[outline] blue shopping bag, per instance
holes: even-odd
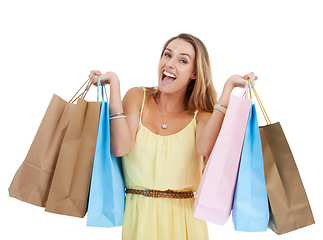
[[[269,207],[266,187],[262,151],[262,147],[255,105],[254,103],[251,108],[243,145],[239,170],[233,204],[232,217],[234,225],[236,231],[257,232],[266,231],[269,221]]]
[[[98,92],[100,88],[102,92],[102,98],[100,114],[98,131],[96,147],[93,166],[89,197],[87,220],[87,226],[100,227],[111,227],[122,226],[123,220],[125,201],[125,187],[122,173],[121,158],[113,156],[110,151],[110,140],[109,117],[109,108],[107,100],[107,96],[105,86],[101,86],[99,78]]]

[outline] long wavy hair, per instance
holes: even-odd
[[[194,111],[196,110],[209,112],[213,113],[213,107],[217,102],[217,95],[212,81],[212,77],[209,56],[208,52],[205,46],[201,40],[194,36],[190,34],[183,33],[171,38],[165,43],[161,55],[161,59],[169,43],[176,39],[182,39],[190,43],[193,47],[195,51],[195,67],[196,79],[192,79],[188,85],[185,96],[186,104],[187,109]],[[160,94],[158,87],[152,88],[147,88],[147,93],[153,95],[155,99],[159,98]]]

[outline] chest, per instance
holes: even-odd
[[[147,101],[142,111],[141,120],[141,124],[146,128],[153,133],[157,135],[163,136],[167,136],[175,134],[180,132],[184,130],[188,125],[193,124],[194,118],[194,113],[187,111],[178,113],[166,114],[164,113],[162,114],[158,106],[155,102]]]

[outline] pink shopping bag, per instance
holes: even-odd
[[[228,220],[231,211],[240,159],[241,152],[243,144],[245,132],[252,103],[250,99],[247,99],[231,95],[229,104],[223,124],[216,142],[211,153],[200,183],[195,202],[193,216],[197,218],[217,224],[222,225]]]

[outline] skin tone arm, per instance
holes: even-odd
[[[124,97],[123,101],[121,101],[120,86],[120,82],[118,76],[112,72],[108,72],[102,75],[100,71],[95,70],[90,73],[89,77],[94,77],[93,85],[97,85],[97,76],[101,76],[100,79],[102,85],[109,84],[110,88],[109,113],[111,114],[124,112],[127,118],[122,118],[118,119],[110,120],[111,147],[111,151],[113,155],[118,156],[122,156],[129,152],[134,143],[135,135],[139,121],[139,111],[141,107],[142,91],[140,88],[133,88],[128,91]]]
[[[219,133],[224,119],[224,114],[223,114],[215,110],[212,114],[206,112],[199,114],[197,127],[196,134],[196,142],[197,152],[201,155],[207,157],[210,155]],[[247,82],[247,79],[250,79],[252,82],[258,78],[252,73],[248,73],[243,77],[238,75],[234,75],[229,78],[225,84],[223,91],[219,99],[218,104],[227,107],[229,103],[230,98],[233,88],[238,87],[244,87]]]

